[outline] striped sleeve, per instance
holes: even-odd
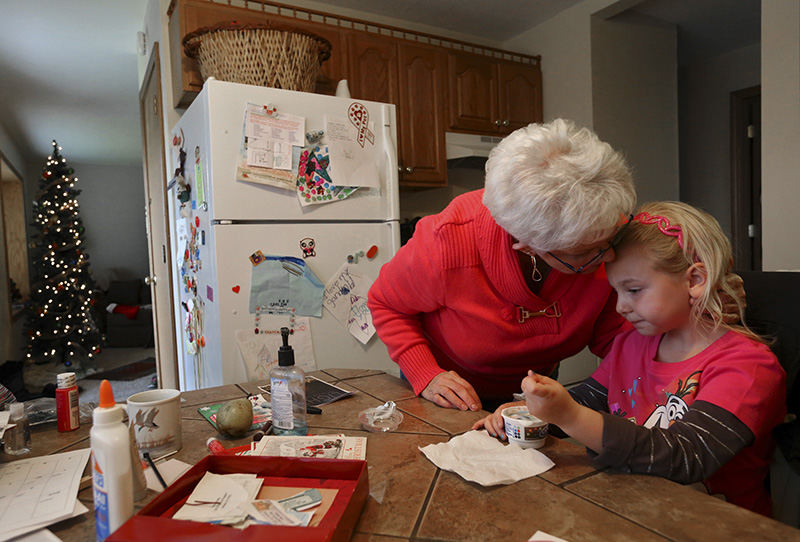
[[[666,429],[639,426],[621,417],[604,414],[603,451],[593,459],[596,466],[617,468],[627,472],[658,475],[683,484],[698,482],[708,478],[744,448],[753,443],[755,438],[750,429],[730,412],[706,401],[699,400],[694,402],[682,419],[676,420]]]
[[[0,408],[7,403],[11,403],[16,402],[16,398],[12,392],[2,384],[0,384]]]

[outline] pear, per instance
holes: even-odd
[[[216,421],[218,430],[232,437],[242,437],[249,431],[253,420],[253,412],[252,405],[249,399],[245,398],[239,398],[227,402],[222,405],[217,413]]]

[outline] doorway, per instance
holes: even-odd
[[[731,177],[732,199],[731,222],[733,251],[737,269],[758,271],[762,269],[761,183],[761,126],[760,122],[761,96],[760,86],[754,86],[731,93],[730,131],[731,135]]]
[[[166,178],[160,64],[159,45],[156,41],[151,54],[139,96],[143,138],[146,227],[150,265],[150,276],[145,280],[151,287],[154,319],[156,359],[159,387],[179,389],[176,340],[171,281],[172,258],[170,239],[168,233],[168,212],[166,204]]]

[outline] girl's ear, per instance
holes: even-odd
[[[697,262],[688,268],[686,272],[686,277],[688,282],[689,288],[690,304],[692,304],[704,294],[707,286],[707,271],[704,264],[701,262]]]

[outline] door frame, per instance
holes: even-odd
[[[146,207],[146,226],[148,230],[148,246],[150,261],[150,273],[153,277],[153,258],[157,258],[160,250],[169,276],[156,278],[167,283],[168,300],[158,303],[154,285],[151,284],[151,297],[153,301],[153,318],[155,350],[159,387],[179,388],[178,354],[175,333],[175,318],[173,307],[172,275],[173,271],[171,242],[166,189],[166,163],[163,106],[160,63],[159,42],[154,42],[139,92],[140,120],[142,131],[143,166]],[[159,98],[156,104],[158,125],[160,157],[162,166],[158,172],[148,171],[148,149],[146,123],[147,105],[145,101],[148,88],[152,81],[157,86],[156,91]],[[164,193],[162,208],[156,210],[163,219],[165,245],[159,248],[152,245],[153,213],[151,206],[151,184],[160,187]],[[173,336],[169,337],[172,360],[169,364],[160,358],[160,342],[163,338],[159,336],[159,319],[167,319]]]
[[[761,177],[761,153],[760,106],[761,86],[757,85],[736,91],[730,93],[730,137],[731,207],[731,238],[736,269],[761,271],[762,265]],[[748,229],[751,224],[755,227],[754,237],[750,237]],[[748,128],[753,125],[753,134],[748,137]]]

